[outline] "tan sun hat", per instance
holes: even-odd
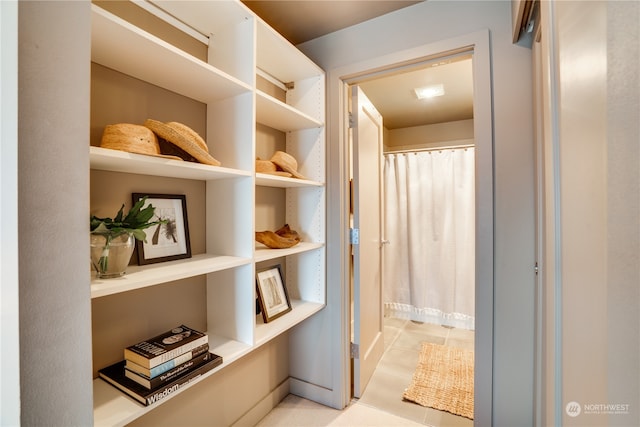
[[[296,159],[292,156],[282,151],[276,151],[272,157],[271,160],[276,166],[283,170],[292,174],[296,178],[302,179],[306,179],[305,177],[297,172],[297,167],[298,167]]]
[[[258,158],[256,161],[256,172],[270,174],[279,176],[290,177],[293,175],[288,172],[282,171],[278,171],[276,164],[269,160],[262,160]]]
[[[190,157],[184,160],[194,160],[201,163],[218,167],[221,163],[210,155],[206,144],[202,138],[194,131],[186,125],[176,122],[169,122],[165,123],[151,119],[147,119],[143,125],[153,131],[156,135],[170,143],[179,149],[175,154],[183,158]],[[172,148],[163,146],[163,152]],[[184,153],[188,155],[184,157]]]
[[[151,130],[144,126],[140,125],[125,123],[106,125],[101,140],[100,147],[134,153],[167,158],[177,160],[183,160],[179,157],[162,154],[159,145],[157,137]]]

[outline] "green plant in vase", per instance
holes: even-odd
[[[146,234],[145,229],[158,224],[165,224],[165,220],[152,221],[156,209],[150,204],[143,209],[147,197],[143,197],[136,202],[128,213],[124,216],[124,203],[114,218],[100,218],[93,215],[90,218],[91,246],[91,257],[93,265],[99,278],[119,277],[124,274],[134,248],[134,239],[146,242]]]

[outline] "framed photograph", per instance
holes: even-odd
[[[258,297],[264,322],[267,323],[279,317],[292,310],[287,291],[281,273],[281,265],[279,264],[256,272],[257,289]]]
[[[186,200],[185,195],[150,194],[140,193],[132,193],[133,203],[144,197],[148,196],[143,208],[151,204],[156,208],[152,221],[163,220],[168,222],[145,229],[146,235],[146,243],[136,240],[136,244],[139,264],[144,265],[182,259],[191,257],[191,252],[187,219]]]

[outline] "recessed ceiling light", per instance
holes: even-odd
[[[415,88],[414,90],[418,99],[426,99],[444,95],[445,91],[442,83],[437,85],[433,85],[419,88]]]

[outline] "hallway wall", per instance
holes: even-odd
[[[522,425],[533,420],[533,304],[534,274],[533,141],[531,71],[531,50],[511,43],[511,2],[493,1],[450,2],[440,1],[427,1],[299,45],[302,50],[327,71],[351,64],[360,63],[391,53],[488,29],[491,37],[493,98],[495,187],[494,206],[495,211],[494,336],[493,425]],[[336,105],[327,105],[331,110]]]

